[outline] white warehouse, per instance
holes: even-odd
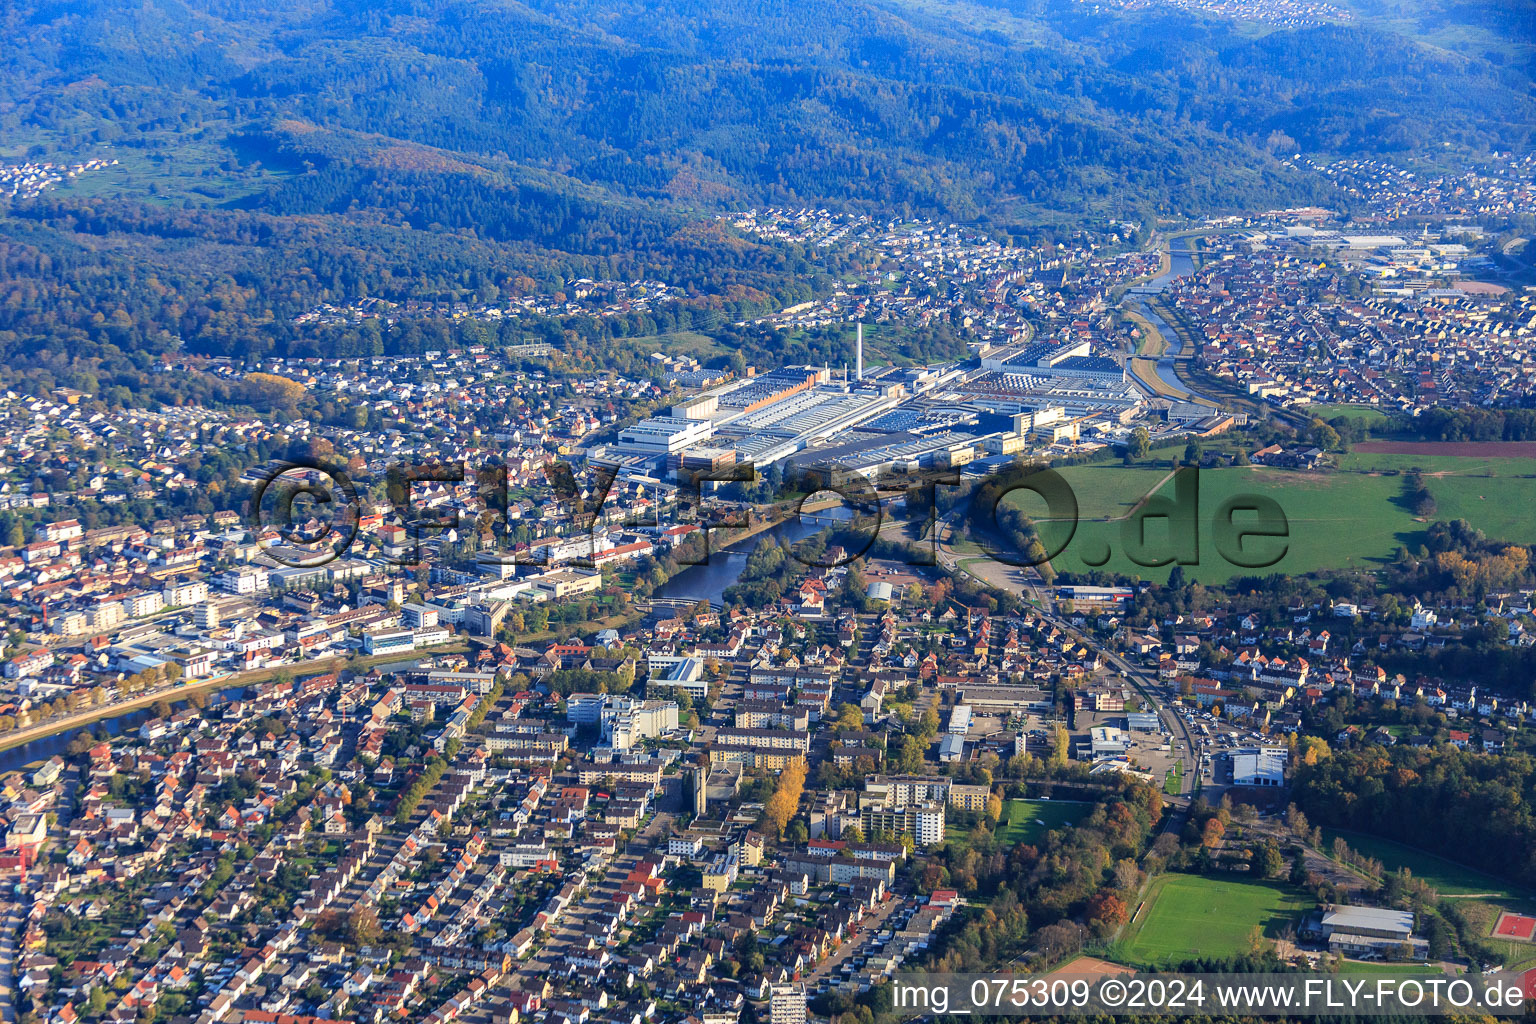
[[[671,417],[651,417],[625,428],[619,435],[618,447],[629,452],[648,455],[671,455],[710,438],[715,431],[712,421]]]

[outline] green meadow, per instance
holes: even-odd
[[[1421,879],[1443,895],[1494,894],[1513,897],[1519,894],[1507,884],[1494,877],[1428,852],[1387,839],[1358,832],[1330,829],[1324,829],[1327,850],[1335,838],[1342,838],[1351,849],[1381,862],[1386,871],[1395,871],[1406,868],[1415,878]]]
[[[1325,420],[1329,420],[1342,416],[1364,421],[1368,423],[1377,423],[1386,421],[1389,417],[1386,411],[1372,406],[1352,404],[1319,404],[1306,407],[1305,412]]]
[[[1049,801],[1026,799],[1013,799],[1005,802],[1002,818],[998,825],[997,834],[1005,843],[1036,842],[1048,831],[1062,828],[1074,823],[1091,809],[1091,804],[1073,801]]]
[[[1378,567],[1393,558],[1399,548],[1421,545],[1429,521],[1417,519],[1399,503],[1405,469],[1421,465],[1438,507],[1434,520],[1464,519],[1490,536],[1519,543],[1536,543],[1536,518],[1526,511],[1536,506],[1536,460],[1362,454],[1344,456],[1337,472],[1310,472],[1254,467],[1200,470],[1197,509],[1198,563],[1184,566],[1185,578],[1215,584],[1240,576]],[[1129,516],[1148,495],[1175,497],[1170,469],[1098,464],[1059,469],[1079,502],[1076,533],[1066,521],[1051,521],[1043,500],[1030,492],[1016,491],[1005,499],[1037,519],[1042,537],[1052,549],[1071,533],[1071,541],[1051,563],[1057,571],[1083,571],[1094,568],[1160,582],[1166,580],[1171,567],[1140,565],[1128,555],[1134,541]],[[1243,542],[1244,560],[1273,563],[1254,567],[1231,564],[1217,549],[1213,522],[1225,501],[1255,496],[1272,500],[1285,518],[1286,538],[1251,537]],[[1144,519],[1146,551],[1156,555],[1173,551],[1167,518]],[[1241,512],[1234,519],[1239,528],[1257,522],[1257,517]]]

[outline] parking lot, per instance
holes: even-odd
[[[1196,736],[1202,756],[1201,786],[1223,789],[1233,784],[1231,752],[1236,749],[1265,745],[1271,742],[1260,733],[1227,721],[1205,710],[1186,709],[1181,711]]]

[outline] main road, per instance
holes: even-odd
[[[1185,719],[1161,697],[1161,684],[1143,665],[1135,664],[1108,648],[1096,638],[1075,628],[1057,612],[1054,595],[1034,567],[1016,567],[988,559],[986,555],[968,556],[969,560],[985,562],[979,566],[961,566],[967,558],[953,549],[952,543],[962,510],[958,507],[936,523],[936,556],[939,566],[952,575],[968,575],[989,586],[1015,594],[1033,606],[1041,619],[1078,639],[1084,646],[1096,652],[1107,665],[1126,679],[1158,714],[1185,764],[1192,767],[1181,782],[1180,800],[1191,797],[1203,773],[1204,765],[1200,749]]]

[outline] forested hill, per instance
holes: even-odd
[[[245,159],[286,156],[321,164],[342,157],[440,171],[522,167],[632,195],[705,204],[860,200],[898,211],[1027,223],[1060,211],[1215,210],[1317,196],[1320,187],[1274,160],[1293,151],[1381,154],[1444,144],[1514,147],[1528,144],[1536,120],[1526,72],[1425,47],[1367,27],[1328,26],[1254,36],[1229,23],[1177,14],[1096,14],[1075,0],[1011,4],[962,22],[943,5],[811,0],[531,0],[527,3],[332,0],[295,4],[96,0],[26,4],[10,6],[4,125],[24,138],[40,127],[64,145],[210,123],[227,136],[250,124],[289,129],[281,153],[246,149]],[[299,183],[270,197],[286,209],[335,204],[339,184],[317,190]],[[314,127],[367,134],[344,147],[327,134],[306,154],[303,141]],[[387,142],[418,144],[437,152],[391,150]]]
[[[1,215],[0,346],[5,362],[89,358],[104,348],[241,353],[291,349],[303,341],[283,325],[313,303],[372,296],[452,299],[507,292],[513,280],[552,289],[571,276],[658,276],[734,313],[797,298],[820,285],[803,252],[731,238],[701,219],[716,211],[770,203],[848,206],[883,215],[919,214],[978,223],[1002,236],[1036,239],[1053,229],[1168,213],[1198,214],[1336,199],[1323,179],[1285,164],[1291,153],[1391,155],[1529,147],[1536,118],[1529,67],[1518,57],[1426,47],[1370,21],[1279,31],[1170,11],[1112,12],[1075,0],[852,0],[72,0],[16,0],[0,11],[0,129],[9,158],[117,157],[122,163]]]

